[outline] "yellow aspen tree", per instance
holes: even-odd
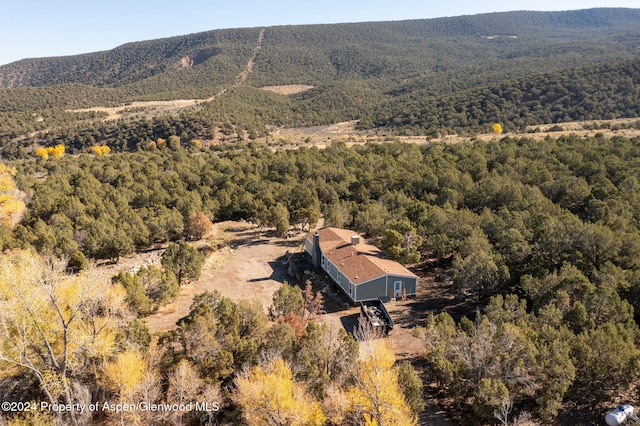
[[[96,145],[91,148],[92,152],[96,155],[99,156],[109,154],[111,150],[109,146],[105,145]]]
[[[118,400],[119,404],[131,404],[137,402],[135,395],[147,372],[147,365],[140,352],[136,350],[129,349],[116,355],[112,361],[103,365],[102,374],[102,382],[105,387],[118,395]],[[128,423],[139,424],[141,420],[140,413],[133,411],[121,411],[118,414],[120,424]]]
[[[241,407],[244,424],[251,426],[273,425],[280,426],[303,426],[324,425],[326,420],[319,403],[310,398],[303,386],[294,382],[292,371],[282,358],[278,357],[266,362],[265,366],[259,365],[241,374],[236,378],[233,399]]]
[[[48,152],[47,148],[41,147],[39,148],[37,148],[35,152],[35,155],[43,160],[47,160],[49,156],[49,152]]]
[[[59,144],[54,147],[53,157],[56,158],[61,158],[64,156],[65,150],[65,146],[61,144]]]
[[[61,144],[59,144],[54,147],[48,147],[47,150],[48,155],[52,157],[58,159],[63,157],[65,152],[65,146]]]
[[[368,351],[356,366],[354,377],[355,384],[348,389],[347,396],[349,403],[349,410],[353,416],[366,425],[377,426],[409,426],[416,425],[417,421],[405,399],[399,385],[397,375],[393,368],[395,361],[395,354],[381,341],[367,342]]]
[[[503,129],[501,124],[497,123],[495,123],[492,127],[493,132],[497,134],[501,134],[503,133]]]
[[[15,186],[14,177],[16,172],[15,168],[9,167],[1,163],[0,164],[0,224],[9,227],[16,223],[26,208],[25,204],[18,197],[19,192]]]
[[[6,421],[6,426],[55,426],[53,418],[46,411],[36,410],[30,410],[19,414]]]
[[[160,364],[162,355],[154,343],[142,354],[145,369],[143,377],[137,381],[133,392],[127,398],[126,403],[132,403],[140,401],[144,401],[150,403],[160,403],[164,393],[162,389],[162,384],[164,375],[161,372],[161,368]],[[124,418],[127,424],[151,425],[149,424],[163,424],[167,419],[167,413],[150,410],[143,411],[131,412],[119,419],[122,424]]]
[[[146,369],[145,361],[139,351],[129,349],[116,355],[114,360],[105,364],[103,368],[103,381],[107,388],[117,392],[121,399],[134,393],[145,375]]]
[[[7,166],[4,164],[0,163],[0,192],[6,192],[11,190],[15,188],[15,184],[13,180],[13,175],[14,177],[16,172],[15,168]]]
[[[81,398],[83,384],[79,378],[93,372],[93,365],[114,351],[116,331],[125,313],[124,291],[99,275],[94,269],[69,277],[65,272],[66,262],[43,258],[31,251],[17,251],[0,256],[0,349],[0,377],[15,371],[30,372],[38,380],[41,389],[49,403],[56,403],[61,400],[68,405]],[[77,412],[64,413],[64,421],[73,425],[78,423]]]
[[[13,196],[7,195],[0,195],[0,224],[10,227],[18,221],[14,218],[20,217],[21,213],[25,211],[26,207],[24,203]]]

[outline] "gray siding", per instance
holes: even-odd
[[[345,294],[355,301],[353,292],[352,291],[352,284],[348,278],[327,258],[325,258],[325,263],[323,268],[327,274],[331,277],[338,287],[340,287]]]
[[[351,295],[352,299],[354,297],[353,296],[350,291],[350,287],[351,283],[349,279],[343,274],[339,271],[340,278],[340,282],[339,284],[345,292],[347,294]]]
[[[336,267],[327,259],[326,264],[325,263],[326,270],[334,281],[337,281],[338,273],[338,271]]]
[[[356,301],[369,300],[388,297],[387,291],[386,276],[382,276],[373,280],[357,285],[356,294]]]
[[[401,290],[403,286],[407,296],[411,296],[416,295],[417,279],[412,277],[406,277],[390,275],[387,275],[361,284],[357,286],[356,295],[356,301],[370,300],[379,298],[387,302],[391,297],[395,297],[395,290],[394,292],[395,282],[401,281]]]

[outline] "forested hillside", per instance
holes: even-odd
[[[640,61],[634,60],[626,62],[616,62],[545,74],[538,77],[520,79],[476,89],[462,90],[439,96],[429,96],[426,90],[414,90],[374,109],[371,116],[360,121],[362,127],[395,129],[404,133],[427,134],[435,135],[442,132],[457,133],[488,131],[493,123],[502,123],[505,130],[524,132],[527,126],[545,123],[555,123],[627,117],[637,117],[640,113]]]
[[[637,33],[640,11],[627,9],[594,9],[568,12],[516,12],[410,21],[277,27],[267,28],[264,47],[251,80],[258,85],[299,83],[320,84],[337,78],[358,77],[391,77],[402,78],[426,72],[460,68],[474,63],[526,61],[528,66],[537,68],[573,65],[637,54],[637,46],[632,39]],[[150,41],[130,43],[109,51],[57,58],[27,59],[0,67],[0,87],[48,86],[66,83],[77,83],[100,87],[120,87],[152,78],[155,82],[142,83],[136,87],[147,87],[150,92],[158,91],[160,84],[181,79],[177,68],[184,67],[185,78],[192,83],[203,77],[229,81],[250,54],[257,40],[259,29],[214,30],[213,31]],[[535,64],[541,58],[547,59],[545,64]],[[161,74],[170,74],[163,78],[157,78]]]
[[[405,104],[430,103],[433,96],[451,97],[469,90],[556,73],[598,64],[629,60],[640,55],[640,11],[633,9],[592,9],[572,12],[516,12],[411,21],[277,27],[266,28],[259,43],[260,29],[218,30],[178,37],[126,44],[110,51],[58,58],[27,59],[0,67],[0,112],[15,114],[54,109],[117,105],[138,100],[207,99],[224,89],[234,86],[258,45],[259,48],[243,86],[254,88],[277,85],[302,84],[315,87],[313,92],[287,99],[296,114],[295,121],[284,114],[265,120],[265,124],[313,124],[330,112],[334,121],[363,118],[362,110],[376,105],[381,110],[402,109]],[[353,106],[335,111],[328,100],[340,104],[346,88],[353,94],[348,97],[370,99],[361,110]],[[317,111],[308,111],[305,101],[319,105]],[[386,121],[381,111],[374,123]],[[407,127],[416,129],[422,127],[407,122]]]
[[[70,83],[77,84],[84,84],[96,87],[118,87],[145,80],[161,74],[169,74],[163,82],[173,81],[179,79],[180,74],[175,71],[181,67],[197,67],[207,61],[206,67],[208,78],[214,78],[219,68],[230,67],[233,74],[233,66],[240,68],[244,65],[244,56],[250,54],[257,39],[259,29],[239,29],[237,30],[220,30],[156,40],[129,43],[108,51],[63,57],[35,59],[25,59],[0,67],[0,87],[47,86]],[[226,73],[226,78],[235,75]],[[187,59],[181,64],[182,58]],[[224,74],[219,77],[224,79]]]
[[[108,145],[114,151],[143,149],[158,139],[178,135],[185,147],[193,140],[210,140],[216,137],[231,140],[252,140],[269,135],[271,126],[297,127],[329,124],[345,120],[358,120],[358,127],[364,131],[382,131],[404,135],[424,135],[436,137],[448,134],[466,134],[489,133],[494,123],[500,123],[506,132],[524,132],[528,126],[573,121],[638,117],[640,113],[640,59],[582,67],[460,91],[440,96],[427,95],[428,88],[397,94],[391,101],[365,82],[340,81],[293,95],[282,95],[248,86],[238,86],[227,90],[225,94],[198,108],[155,118],[99,122],[100,114],[96,112],[72,113],[57,109],[40,112],[41,121],[34,120],[33,113],[0,113],[3,123],[0,140],[5,158],[33,156],[23,148],[35,145],[53,146],[63,143],[69,152],[87,152],[96,144]]]

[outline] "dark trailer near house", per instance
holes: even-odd
[[[387,335],[393,328],[394,324],[390,316],[383,303],[379,298],[375,300],[360,302],[361,311],[363,316],[367,319],[373,330],[380,331],[383,335]]]

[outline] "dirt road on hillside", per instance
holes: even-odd
[[[67,110],[69,112],[103,112],[108,114],[105,120],[115,120],[121,118],[123,113],[133,110],[138,110],[142,109],[147,110],[177,111],[185,108],[212,101],[226,92],[226,87],[217,93],[206,99],[182,99],[166,101],[137,101],[116,107],[96,107]],[[234,86],[243,84],[253,69],[255,60],[261,49],[266,28],[263,28],[259,34],[256,46],[251,57],[242,72],[235,77]]]

